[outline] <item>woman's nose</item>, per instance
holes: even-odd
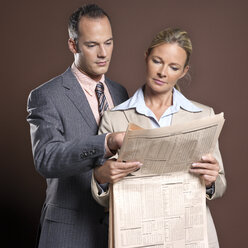
[[[167,67],[166,66],[162,66],[158,72],[159,73],[157,73],[159,77],[164,78],[162,77],[167,77]]]

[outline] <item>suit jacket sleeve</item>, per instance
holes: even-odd
[[[92,195],[95,200],[101,205],[108,208],[109,206],[109,190],[108,188],[107,192],[103,192],[102,194],[99,194],[99,189],[98,191],[97,183],[93,175],[92,174],[91,187]],[[101,122],[98,133],[101,134],[106,133],[110,133],[114,132],[113,128],[112,127],[110,119],[109,121],[108,112],[110,111],[106,111],[103,116]]]
[[[214,193],[210,198],[207,194],[206,196],[208,200],[212,200],[216,198],[222,197],[226,189],[226,181],[224,169],[223,163],[221,155],[219,148],[219,145],[217,141],[217,143],[214,152],[213,151],[213,156],[215,157],[219,164],[220,169],[219,170],[219,174],[216,181],[215,182],[215,189]],[[214,115],[214,112],[212,108],[211,109],[211,115]]]
[[[92,169],[99,158],[104,156],[104,149],[105,135],[85,136],[76,138],[78,139],[65,140],[65,131],[60,114],[53,103],[53,98],[41,89],[43,88],[38,88],[30,93],[27,109],[29,113],[27,119],[30,125],[32,148],[35,166],[38,172],[46,178],[55,178],[74,175],[78,173],[86,172]]]

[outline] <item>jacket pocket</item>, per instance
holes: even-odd
[[[79,214],[77,211],[69,209],[63,208],[56,206],[48,204],[47,207],[45,215],[45,219],[56,222],[68,224],[74,224],[79,218]]]

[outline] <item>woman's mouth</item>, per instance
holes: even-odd
[[[158,79],[153,78],[153,80],[156,84],[160,85],[167,84],[167,83]]]

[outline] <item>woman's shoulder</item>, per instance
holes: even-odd
[[[135,108],[125,109],[116,109],[115,108],[105,111],[103,117],[106,118],[110,119],[117,122],[123,121],[122,120],[127,118],[126,115],[133,114],[137,113],[136,112]]]
[[[126,112],[131,112],[136,110],[134,109],[118,109],[118,110],[114,108],[109,110],[108,110],[104,112],[103,117],[103,119],[111,121],[113,123],[119,123],[124,121],[125,119],[126,121]]]
[[[127,118],[125,114],[126,111],[130,111],[128,110],[108,110],[104,112],[101,122],[100,129],[103,130],[110,132],[126,131],[126,129],[129,123]]]
[[[104,112],[104,115],[106,115],[110,117],[111,117],[114,116],[112,117],[122,116],[124,112],[125,111],[127,111],[122,109],[117,110],[114,108],[109,110],[108,110]]]
[[[201,109],[205,109],[203,110],[208,109],[212,109],[212,107],[206,105],[192,100],[189,101],[196,106]]]
[[[190,112],[195,113],[203,112],[207,111],[211,111],[212,108],[206,105],[189,99],[180,92],[178,90],[174,89],[173,98],[174,96],[175,102],[176,104],[180,106],[181,109],[186,111],[190,113]]]
[[[200,111],[204,114],[210,115],[214,114],[214,112],[213,108],[204,104],[191,100],[190,101],[191,103],[200,109],[202,110]]]

